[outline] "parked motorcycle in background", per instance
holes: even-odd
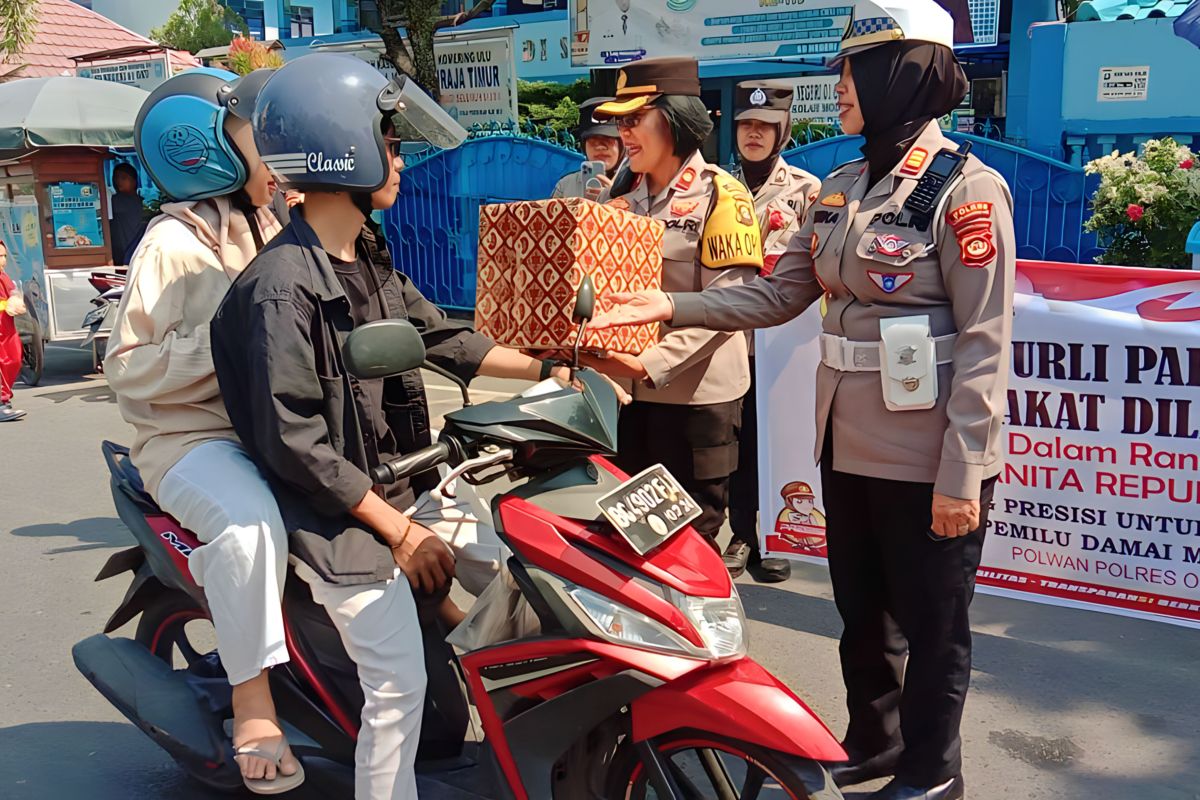
[[[90,301],[95,307],[84,318],[81,327],[89,332],[81,347],[92,347],[93,372],[101,372],[103,368],[103,359],[109,332],[114,324],[116,310],[121,301],[127,280],[127,268],[116,268],[109,270],[98,270],[90,274],[89,281],[99,294]]]

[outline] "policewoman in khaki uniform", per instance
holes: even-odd
[[[596,200],[610,186],[624,154],[617,128],[611,121],[597,122],[592,120],[592,114],[595,108],[614,99],[609,97],[596,97],[586,101],[579,106],[580,121],[574,135],[583,144],[585,163],[602,162],[605,168],[603,174],[595,176],[592,187],[587,186],[590,179],[583,172],[583,166],[564,175],[555,186],[551,198],[567,198],[576,197]]]
[[[786,83],[752,81],[739,84],[735,96],[735,128],[740,165],[735,175],[752,191],[764,246],[764,267],[760,274],[769,274],[799,229],[809,205],[816,197],[821,182],[814,176],[785,162],[780,154],[791,140],[793,87]],[[790,561],[780,558],[763,559],[759,551],[758,524],[759,501],[758,484],[757,410],[754,383],[753,339],[749,340],[751,355],[750,362],[751,386],[745,398],[740,436],[738,469],[731,478],[729,512],[733,536],[724,554],[725,563],[735,578],[749,566],[752,577],[761,582],[782,582],[790,576]]]
[[[952,53],[952,19],[931,0],[860,0],[835,62],[843,76],[837,87],[843,130],[865,135],[864,159],[841,166],[824,180],[819,198],[772,275],[742,287],[698,294],[645,293],[610,298],[621,306],[596,324],[660,319],[717,330],[770,326],[791,319],[824,294],[822,361],[817,377],[818,458],[821,464],[831,579],[844,627],[840,650],[850,718],[845,744],[852,760],[833,772],[842,785],[895,774],[873,800],[955,800],[964,796],[959,728],[972,662],[968,614],[992,491],[1001,466],[1001,429],[1009,361],[1015,250],[1011,197],[1004,179],[942,135],[935,120],[957,106],[966,91],[966,80]]]
[[[596,119],[613,119],[620,129],[630,169],[619,174],[608,204],[664,221],[666,227],[663,248],[663,285],[668,291],[699,294],[752,281],[763,265],[761,237],[752,199],[740,181],[705,161],[699,150],[713,126],[702,101],[697,61],[688,57],[644,60],[621,68],[615,102],[599,106],[593,113]],[[703,514],[692,524],[712,541],[724,522],[728,500],[728,481],[738,464],[738,434],[743,398],[750,384],[746,335],[697,329],[678,330],[663,324],[658,344],[637,357],[618,355],[591,361],[591,365],[613,377],[633,379],[633,401],[620,416],[618,464],[632,474],[661,462],[697,500]]]

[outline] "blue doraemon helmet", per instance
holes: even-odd
[[[134,133],[137,152],[155,183],[166,196],[177,201],[193,201],[234,193],[245,185],[248,173],[247,163],[225,131],[224,123],[229,114],[249,121],[256,97],[271,71],[260,70],[243,78],[224,70],[200,67],[172,77],[155,89],[144,102],[136,119]]]

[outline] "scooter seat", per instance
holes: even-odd
[[[162,513],[146,490],[141,475],[131,460],[129,448],[106,440],[102,444],[102,452],[113,479],[125,494],[144,511],[148,513]]]

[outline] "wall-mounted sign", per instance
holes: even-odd
[[[1137,66],[1133,67],[1103,67],[1099,70],[1098,91],[1097,101],[1101,102],[1122,101],[1145,101],[1148,95],[1149,66]]]

